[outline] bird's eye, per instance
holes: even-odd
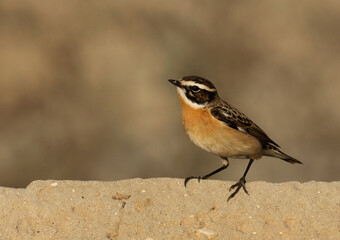
[[[192,88],[193,92],[197,92],[200,91],[200,88],[196,86],[193,86]]]

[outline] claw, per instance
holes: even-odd
[[[242,185],[244,191],[248,196],[249,194],[245,186],[246,185]]]
[[[235,191],[229,196],[227,202],[231,199],[238,193],[241,188],[242,187],[245,193],[249,195],[249,194],[245,186],[246,182],[246,180],[243,176],[240,180],[229,188],[229,192],[235,188],[236,187],[237,187]]]
[[[201,179],[203,179],[205,178],[201,178],[199,175],[199,177],[191,176],[186,178],[185,179],[184,184],[185,188],[187,184],[191,179],[198,179],[198,181],[199,183]]]

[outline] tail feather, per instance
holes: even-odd
[[[281,151],[276,147],[271,145],[268,145],[265,150],[264,153],[265,156],[269,156],[279,158],[283,160],[293,164],[296,163],[303,164],[302,162],[286,154]]]

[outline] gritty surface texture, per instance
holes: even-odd
[[[166,239],[340,239],[340,182],[309,182],[305,183],[291,182],[277,184],[262,182],[249,182],[247,186],[250,197],[242,191],[227,203],[229,193],[227,189],[233,183],[213,180],[197,182],[193,180],[184,188],[182,179],[158,178],[160,179],[133,179],[114,182],[76,181],[36,181],[32,183],[25,189],[0,188],[0,239],[143,239],[147,240]]]

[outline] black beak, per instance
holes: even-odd
[[[169,79],[168,81],[173,84],[177,86],[177,87],[181,87],[181,84],[179,80],[177,80]]]

